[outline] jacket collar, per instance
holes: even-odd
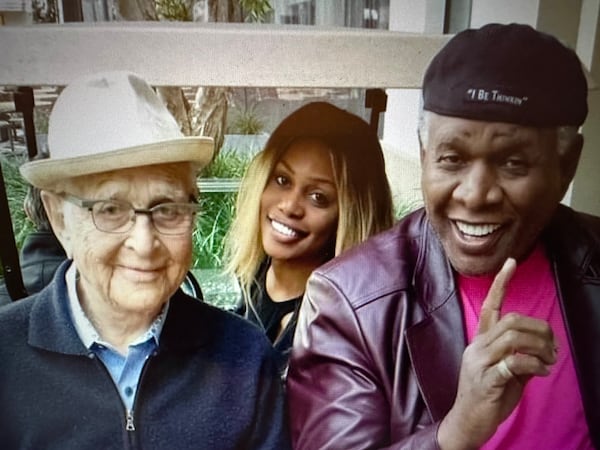
[[[58,353],[74,355],[88,355],[89,351],[81,341],[74,326],[68,305],[67,288],[65,280],[65,274],[70,264],[70,260],[60,265],[51,283],[37,295],[30,314],[28,341],[31,346]],[[161,335],[159,350],[182,351],[205,345],[212,337],[210,333],[210,327],[198,323],[198,317],[202,317],[203,313],[197,310],[210,307],[200,301],[187,296],[179,289],[171,299],[169,309]]]
[[[577,213],[562,205],[544,234],[544,241],[552,262],[566,328],[571,342],[571,349],[579,381],[579,386],[591,437],[596,447],[600,448],[600,385],[600,351],[596,345],[600,339],[600,219]]]
[[[31,310],[28,334],[28,342],[32,346],[59,353],[78,355],[87,355],[88,351],[79,338],[70,316],[68,301],[67,287],[65,279],[65,274],[72,261],[68,260],[64,262],[59,266],[51,283],[37,295]]]
[[[444,252],[440,241],[423,213],[419,219],[420,237],[416,242],[419,247],[417,261],[414,271],[414,281],[415,297],[427,315],[424,319],[406,330],[406,338],[413,366],[424,399],[434,422],[443,418],[454,402],[462,354],[466,345],[465,337],[457,337],[455,331],[463,329],[462,313],[455,286],[453,272]],[[447,386],[455,386],[449,390]]]

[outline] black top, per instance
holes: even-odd
[[[267,336],[272,343],[279,356],[280,369],[284,371],[286,367],[293,342],[293,338],[296,325],[298,310],[302,299],[302,295],[291,299],[279,302],[275,302],[271,299],[266,290],[266,277],[267,271],[270,265],[270,259],[266,259],[260,266],[250,291],[251,299],[255,311],[246,311],[245,316],[252,322],[263,328]],[[289,313],[293,313],[290,319],[283,330],[279,333],[282,318]]]

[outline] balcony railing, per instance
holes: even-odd
[[[80,75],[103,70],[130,70],[140,74],[152,85],[207,86],[416,88],[420,86],[423,71],[432,56],[449,37],[442,35],[422,35],[378,30],[242,24],[139,22],[113,22],[109,23],[79,23],[55,25],[9,26],[0,27],[0,85],[63,85]]]

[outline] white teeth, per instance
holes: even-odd
[[[288,236],[292,237],[297,236],[297,232],[291,228],[285,225],[274,220],[271,220],[271,223],[274,229],[278,232],[287,236]]]
[[[492,233],[502,226],[499,224],[471,224],[463,222],[455,221],[458,228],[462,233],[467,235],[481,237]]]

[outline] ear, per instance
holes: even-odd
[[[60,242],[69,258],[71,258],[69,234],[65,225],[64,210],[63,212],[64,202],[60,196],[48,191],[42,190],[40,194],[43,205],[54,233]]]
[[[425,151],[422,140],[420,131],[416,134],[418,135],[419,149],[420,149],[419,153],[421,166],[423,166],[423,163],[425,155]]]
[[[561,187],[564,195],[575,175],[582,151],[584,140],[582,134],[577,134],[573,139],[563,155],[560,155]]]

